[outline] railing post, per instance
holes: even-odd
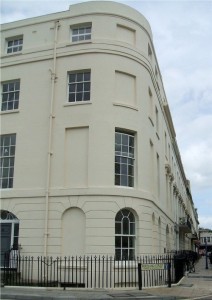
[[[168,267],[168,287],[171,288],[171,264],[169,261],[167,265]]]
[[[138,263],[138,278],[139,290],[142,290],[142,276],[141,263]]]

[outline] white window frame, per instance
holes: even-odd
[[[117,186],[134,187],[135,183],[135,135],[136,134],[127,132],[120,130],[116,130],[115,133],[115,185]],[[117,140],[118,135],[121,135],[121,143],[119,144]],[[127,136],[128,144],[124,144],[123,140],[126,139]],[[133,144],[130,144],[130,138],[131,139],[131,143]]]
[[[18,37],[13,37],[7,38],[7,54],[17,53],[18,52],[22,51],[23,47],[23,36],[16,36]]]
[[[0,135],[0,142],[1,140],[0,147],[0,159],[1,163],[0,168],[0,188],[2,189],[13,188],[14,174],[15,157],[16,143],[16,134],[7,134],[5,135]],[[7,139],[9,139],[9,143],[5,143]]]
[[[16,79],[10,81],[2,82],[1,87],[2,91],[1,104],[1,111],[7,111],[14,110],[19,108],[20,87],[20,79]]]
[[[68,103],[69,103],[90,102],[91,98],[91,70],[79,70],[77,71],[73,71],[68,73]]]
[[[90,23],[86,24],[82,24],[71,26],[71,38],[72,42],[78,42],[91,40],[92,28],[92,24]]]
[[[135,250],[136,244],[135,246],[136,232],[136,223],[135,216],[132,211],[126,208],[119,210],[116,215],[115,220],[115,259],[118,260],[125,260],[129,261],[135,260]],[[124,219],[127,219],[128,225],[128,229],[126,233],[126,228],[124,228]],[[122,217],[121,221],[116,219],[121,215],[122,215]],[[116,253],[120,251],[120,255]],[[123,245],[127,242],[127,245]]]

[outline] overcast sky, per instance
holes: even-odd
[[[177,140],[187,178],[191,181],[191,188],[195,207],[198,209],[200,226],[212,229],[212,2],[201,0],[195,1],[177,0],[161,1],[141,0],[139,1],[117,1],[128,5],[136,9],[144,15],[150,23],[153,34],[153,40],[172,116],[177,136]],[[50,0],[28,0],[24,1],[16,0],[1,0],[1,23],[5,23],[30,17],[42,15],[55,12],[64,11],[69,9],[69,5],[86,1]]]

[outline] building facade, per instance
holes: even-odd
[[[208,252],[212,252],[212,230],[204,228],[199,228],[199,253],[201,254],[205,254],[207,249]]]
[[[1,64],[2,71],[1,94],[1,197],[1,211],[2,253],[13,247],[28,255],[78,255],[101,254],[116,255],[117,259],[132,259],[136,255],[161,253],[181,249],[193,249],[198,227],[198,217],[192,199],[189,182],[186,178],[176,140],[176,136],[153,44],[151,28],[146,19],[137,11],[125,5],[112,2],[96,1],[73,5],[66,11],[39,17],[14,22],[2,25]]]

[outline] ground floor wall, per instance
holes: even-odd
[[[86,195],[76,196],[53,196],[49,198],[48,222],[47,241],[47,255],[51,256],[80,255],[114,255],[116,246],[115,243],[115,221],[117,214],[120,210],[127,209],[134,215],[135,223],[134,241],[135,255],[152,254],[157,254],[166,252],[176,249],[176,235],[174,229],[174,224],[167,214],[158,207],[154,202],[147,199],[125,196]],[[45,197],[25,197],[25,198],[3,199],[1,209],[12,212],[19,219],[19,246],[22,254],[35,256],[44,255],[45,223]]]

